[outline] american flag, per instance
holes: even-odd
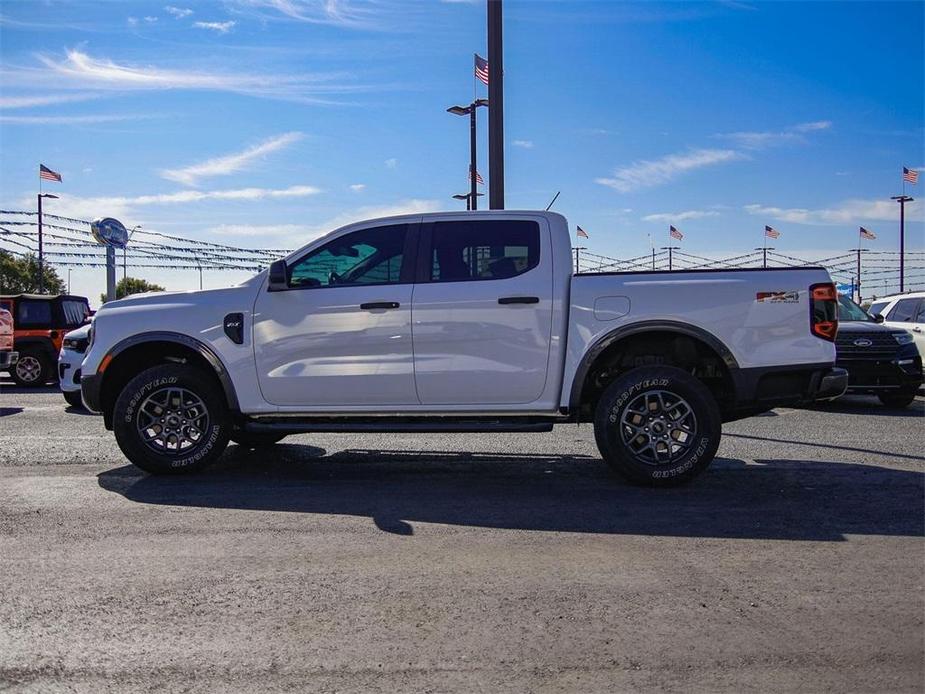
[[[580,226],[576,226],[576,234],[578,237],[588,239],[589,237],[587,233]]]
[[[480,173],[476,170],[475,177],[476,183],[480,185],[484,185],[484,181]],[[472,175],[470,170],[468,177],[469,181],[470,179],[471,181]]]
[[[41,179],[52,181],[61,182],[62,178],[60,174],[50,169],[41,163],[39,173]]]
[[[877,238],[875,234],[868,230],[863,227],[860,227],[859,230],[860,237],[870,240],[874,240]]]
[[[916,184],[918,179],[918,171],[903,167],[903,181],[913,184]]]
[[[478,79],[486,85],[489,85],[489,79],[488,62],[476,53],[474,56],[474,70],[476,78]]]
[[[765,236],[769,238],[776,239],[780,237],[780,232],[770,226],[765,225]]]
[[[673,226],[669,227],[670,232],[670,236],[678,240],[683,240],[683,233]]]

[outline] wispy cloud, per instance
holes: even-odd
[[[228,21],[220,22],[215,22],[197,21],[193,23],[193,27],[214,31],[220,34],[226,34],[237,24],[233,19]]]
[[[398,159],[394,158],[390,158],[384,161],[386,168],[391,169],[396,169],[398,165]]]
[[[221,236],[247,237],[250,243],[266,246],[287,246],[291,248],[298,248],[334,230],[357,221],[409,214],[421,214],[441,210],[441,205],[437,200],[419,199],[405,199],[388,205],[359,207],[336,215],[317,224],[309,225],[292,224],[250,225],[224,224],[208,229],[211,233]]]
[[[223,224],[209,228],[207,231],[212,234],[234,236],[275,236],[288,235],[294,232],[304,231],[308,229],[307,225],[288,224],[260,225],[256,224]]]
[[[46,69],[31,69],[7,70],[2,74],[6,85],[19,84],[32,86],[42,82],[56,84],[61,87],[103,90],[201,90],[230,92],[254,96],[309,103],[333,103],[317,95],[356,91],[364,88],[342,82],[347,76],[342,73],[288,75],[234,72],[211,72],[192,69],[166,69],[148,65],[120,64],[108,59],[95,58],[78,49],[69,49],[63,59],[40,54],[39,59]]]
[[[194,186],[203,178],[227,175],[247,169],[253,162],[270,153],[281,150],[302,139],[303,134],[299,132],[290,132],[269,138],[257,144],[235,153],[206,160],[197,164],[175,169],[164,169],[159,173],[163,178],[174,181],[190,186]]]
[[[674,213],[660,213],[652,214],[642,217],[643,221],[650,222],[665,222],[663,223],[677,222],[719,216],[717,211],[690,210]]]
[[[530,149],[534,148],[534,141],[518,139],[513,141],[510,143],[514,146],[526,149]]]
[[[86,94],[59,94],[24,96],[14,96],[0,97],[0,109],[12,109],[27,108],[85,101],[99,98],[100,94],[88,93]]]
[[[750,149],[754,150],[787,144],[802,143],[806,142],[805,134],[829,129],[832,125],[831,121],[822,120],[798,124],[779,131],[747,131],[719,134],[715,137],[728,140],[745,149]]]
[[[362,183],[358,183],[356,184],[352,184],[349,186],[350,190],[354,191],[355,192],[361,192],[366,189],[367,185]]]
[[[755,204],[746,205],[744,209],[750,214],[789,223],[812,225],[835,225],[850,224],[862,221],[887,221],[894,222],[897,216],[897,203],[887,200],[877,200],[851,199],[832,207],[818,209],[796,208],[785,208]],[[917,202],[906,206],[907,215],[915,216],[921,208]]]
[[[82,197],[59,193],[60,199],[55,202],[55,213],[78,218],[93,218],[104,214],[109,216],[132,218],[138,207],[187,204],[207,201],[248,202],[291,199],[312,196],[322,192],[318,187],[303,185],[295,185],[281,189],[272,189],[255,187],[206,191],[188,190],[166,193],[134,196],[90,197]],[[34,196],[19,201],[24,207],[34,201]]]
[[[181,19],[189,16],[194,13],[192,9],[184,8],[173,6],[168,5],[164,9],[167,13],[173,16],[178,19]]]
[[[655,160],[642,160],[616,170],[611,178],[596,178],[595,182],[625,193],[666,183],[685,173],[701,168],[718,165],[743,158],[742,154],[736,151],[727,149],[694,149],[688,151],[669,155]]]
[[[0,122],[10,124],[33,125],[69,125],[92,124],[133,120],[140,120],[161,117],[156,114],[109,114],[62,116],[16,116],[0,115]]]
[[[375,24],[375,20],[382,7],[373,0],[302,0],[231,0],[240,9],[253,9],[262,19],[285,19],[314,24],[327,24],[350,28],[372,28]]]

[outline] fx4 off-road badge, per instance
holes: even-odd
[[[758,292],[756,295],[756,301],[759,303],[799,303],[799,292],[795,290],[791,291]]]

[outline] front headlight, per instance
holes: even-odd
[[[898,332],[891,333],[899,345],[904,345],[912,343],[914,338],[910,332],[906,331]]]

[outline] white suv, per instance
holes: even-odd
[[[884,318],[883,324],[889,327],[905,329],[912,334],[919,353],[925,358],[925,291],[907,293],[885,297],[875,300],[867,310],[875,318],[878,314]]]

